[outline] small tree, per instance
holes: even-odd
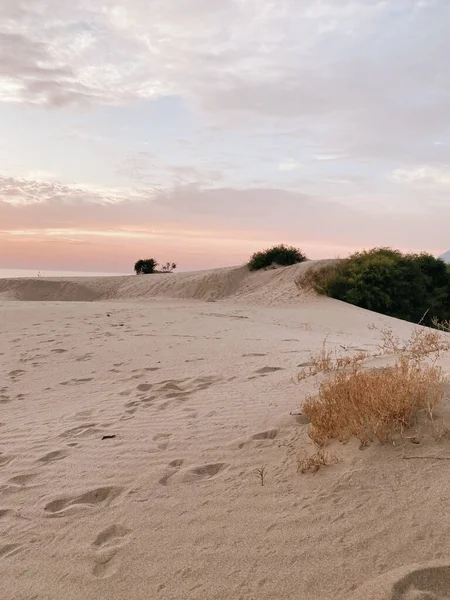
[[[288,246],[282,244],[263,251],[257,252],[252,255],[248,264],[249,269],[252,271],[269,267],[275,264],[281,266],[288,266],[306,261],[307,258],[302,251],[294,247]]]
[[[172,262],[173,263],[167,262],[166,264],[161,266],[161,272],[166,273],[171,273],[175,270],[177,266],[176,263]]]
[[[152,258],[148,259],[140,259],[136,262],[134,266],[134,270],[137,275],[144,274],[150,274],[154,273],[156,268],[158,264],[156,260]]]

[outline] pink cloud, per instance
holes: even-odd
[[[384,245],[414,250],[446,249],[450,211],[447,207],[420,215],[368,215],[354,208],[297,193],[273,189],[224,189],[202,190],[192,186],[180,187],[169,192],[150,195],[145,191],[123,192],[94,192],[56,183],[0,178],[0,249],[3,267],[90,270],[119,272],[130,270],[136,258],[154,256],[160,261],[173,260],[184,269],[204,268],[243,263],[253,251],[275,243],[287,243],[299,246],[313,258],[343,256],[356,249]]]

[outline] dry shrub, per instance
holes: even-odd
[[[329,439],[337,439],[344,442],[356,436],[364,445],[375,438],[382,442],[387,441],[396,431],[401,433],[415,422],[420,412],[425,412],[432,421],[434,408],[444,395],[444,379],[440,368],[427,364],[423,361],[412,360],[407,356],[401,356],[393,366],[375,370],[363,370],[361,364],[355,363],[350,370],[337,370],[331,378],[320,383],[317,396],[309,396],[303,404],[302,412],[310,419],[309,436],[319,446],[323,446]]]
[[[357,354],[349,355],[338,355],[336,351],[333,352],[327,348],[327,343],[325,339],[318,353],[310,356],[310,361],[308,365],[303,368],[298,375],[299,382],[309,377],[322,373],[328,373],[349,367],[361,362],[369,356],[366,352],[358,352]]]
[[[321,466],[326,466],[337,463],[339,459],[335,454],[329,453],[323,450],[324,449],[319,449],[316,453],[310,454],[306,451],[300,454],[297,459],[297,472],[305,473],[309,471],[313,472],[317,472]]]
[[[434,317],[432,320],[432,323],[433,327],[434,327],[440,331],[448,333],[450,332],[450,320],[442,320],[441,322],[438,318]]]
[[[405,341],[401,341],[399,337],[394,335],[392,329],[388,328],[380,329],[374,325],[370,325],[368,329],[380,331],[381,337],[381,342],[378,347],[382,354],[395,354],[400,353],[414,360],[419,360],[427,356],[434,355],[435,359],[439,357],[441,353],[449,350],[450,346],[447,337],[443,337],[442,333],[443,329],[440,331],[432,330],[422,327],[418,327],[414,328],[409,338]]]
[[[399,354],[412,360],[419,361],[427,357],[437,360],[442,352],[450,350],[450,343],[443,337],[441,332],[421,327],[415,328],[407,340],[402,340],[389,328],[380,329],[370,324],[369,329],[379,331],[381,338],[377,351],[371,352],[359,351],[355,353],[343,355],[327,348],[327,338],[323,342],[321,348],[317,353],[310,356],[309,364],[299,372],[298,377],[300,381],[321,373],[330,373],[351,368],[361,363],[366,359],[389,354]]]
[[[433,409],[443,397],[445,379],[441,369],[434,365],[440,354],[450,349],[447,337],[442,332],[421,327],[414,328],[408,340],[402,340],[389,328],[379,329],[372,324],[371,329],[379,331],[382,339],[373,353],[361,352],[351,355],[338,356],[327,348],[325,339],[319,352],[311,357],[310,364],[299,373],[299,380],[325,372],[331,376],[319,383],[317,395],[308,397],[303,404],[302,412],[310,421],[309,436],[320,447],[332,438],[345,442],[356,436],[364,445],[374,439],[385,442],[396,433],[401,434],[415,423],[420,413],[426,413],[434,436],[439,438],[446,433],[445,427],[441,432],[433,419]],[[393,366],[377,369],[363,368],[363,361],[374,356],[397,355]]]
[[[439,358],[442,352],[448,351],[450,347],[449,342],[443,338],[441,333],[437,331],[426,329],[419,329],[415,328],[412,333],[409,341],[409,345],[405,348],[405,353],[409,355],[412,359],[417,360],[427,356],[434,355],[435,359]]]

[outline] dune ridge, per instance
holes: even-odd
[[[309,261],[298,265],[250,273],[246,266],[224,268],[194,272],[182,273],[102,277],[0,279],[0,299],[5,300],[34,301],[68,301],[139,300],[162,297],[177,299],[191,299],[209,301],[228,299],[265,305],[278,304],[287,304],[300,301],[306,293],[297,286],[298,279],[305,271],[313,266],[328,261]]]

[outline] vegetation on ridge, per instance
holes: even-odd
[[[248,268],[252,271],[270,267],[275,265],[282,266],[288,266],[306,261],[308,259],[301,250],[294,247],[282,244],[266,250],[254,253],[251,257],[248,263]]]
[[[172,262],[173,263],[168,262],[161,266],[161,270],[156,270],[158,263],[153,257],[148,259],[140,259],[136,262],[134,266],[134,270],[137,275],[145,274],[162,273],[172,273],[176,268],[176,263]]]
[[[417,323],[431,325],[434,317],[441,321],[450,319],[450,268],[445,262],[428,254],[406,254],[390,248],[376,248],[368,251],[358,252],[347,258],[325,266],[310,270],[299,283],[312,288],[317,292],[382,314]]]

